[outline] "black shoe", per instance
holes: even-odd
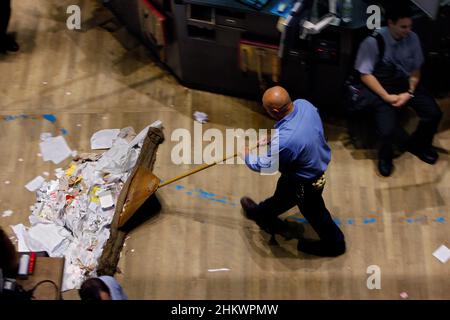
[[[381,175],[385,177],[389,177],[391,175],[393,168],[392,160],[379,159],[378,164],[378,170]]]
[[[438,153],[431,147],[430,148],[424,149],[413,148],[409,148],[408,151],[417,157],[424,162],[431,165],[434,165],[437,161],[439,157]]]
[[[6,51],[15,52],[17,52],[20,48],[16,41],[11,37],[8,35],[4,37],[0,46],[0,50],[2,53],[6,53]]]
[[[273,235],[275,234],[279,234],[287,238],[289,237],[287,229],[287,224],[283,221],[276,217],[273,219],[268,220],[257,213],[255,209],[256,209],[257,205],[251,198],[247,197],[243,197],[240,201],[242,207],[246,218],[251,220],[255,222],[260,228],[269,234]]]
[[[319,240],[310,240],[302,239],[304,240],[299,240],[297,248],[300,251],[309,254],[324,257],[335,257],[341,255],[345,253],[346,249],[345,241],[341,241],[333,243],[329,243]]]
[[[241,205],[243,209],[245,215],[248,219],[256,221],[256,215],[254,211],[254,210],[257,206],[257,205],[251,198],[247,197],[242,197],[240,200]]]
[[[6,50],[11,52],[15,52],[19,51],[20,48],[17,42],[11,37],[7,37],[6,48]]]

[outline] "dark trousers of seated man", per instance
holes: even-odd
[[[10,0],[0,0],[0,44],[3,44],[6,39],[6,34],[11,14]]]
[[[409,100],[408,104],[416,113],[420,120],[417,128],[404,147],[407,149],[413,148],[420,151],[424,151],[432,147],[433,138],[437,131],[439,123],[442,117],[442,112],[436,102],[424,88],[419,85],[415,92],[414,97]],[[381,98],[377,97],[374,102],[376,127],[380,142],[379,158],[384,160],[391,161],[393,157],[393,143],[399,130],[400,123],[399,119],[404,107],[397,108],[383,101]]]
[[[259,203],[252,211],[257,218],[256,223],[263,229],[269,233],[274,234],[282,221],[277,217],[297,205],[303,215],[322,241],[327,244],[333,245],[344,241],[344,235],[335,223],[325,205],[322,195],[324,185],[317,187],[313,185],[315,181],[298,182],[287,176],[283,175],[278,180],[276,189],[273,196]]]
[[[442,117],[442,112],[433,98],[420,83],[417,87],[413,97],[408,101],[407,105],[413,109],[419,117],[420,121],[416,130],[403,147],[406,149],[414,149],[419,152],[431,149],[433,138],[437,131],[439,123]],[[375,116],[375,123],[380,145],[379,148],[379,159],[387,161],[392,161],[393,155],[393,144],[401,131],[399,118],[405,106],[399,107],[395,107],[386,102],[365,86],[363,92],[365,104],[371,107]],[[408,78],[392,64],[387,63],[380,61],[375,68],[374,75],[387,92],[391,94],[397,94],[407,92],[409,88]]]

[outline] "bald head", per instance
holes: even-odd
[[[279,120],[283,118],[293,110],[293,106],[292,102],[288,93],[285,89],[280,86],[276,86],[266,90],[263,96],[262,101],[264,107],[270,116],[277,120]]]

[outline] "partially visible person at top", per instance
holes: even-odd
[[[19,258],[16,249],[14,245],[8,237],[8,236],[0,226],[0,268],[2,271],[3,277],[11,278],[15,278],[17,275],[19,264]]]
[[[79,290],[79,295],[82,300],[128,300],[127,296],[124,292],[120,284],[113,277],[109,276],[102,276],[98,277],[90,278],[84,281]]]

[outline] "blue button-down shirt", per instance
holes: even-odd
[[[103,281],[109,289],[110,291],[111,300],[128,300],[127,296],[124,292],[121,286],[117,281],[116,279],[110,276],[100,276],[99,279]]]
[[[278,171],[285,175],[291,176],[300,180],[309,180],[318,176],[326,171],[329,162],[331,158],[331,151],[324,137],[323,126],[318,111],[308,100],[299,99],[294,101],[294,110],[275,124],[276,134],[272,137],[269,149],[267,155],[257,156],[253,154],[247,156],[245,160],[248,167],[253,170],[259,172],[265,169],[278,167]]]
[[[383,59],[384,62],[392,62],[397,68],[405,73],[405,75],[409,77],[412,72],[420,69],[424,61],[423,54],[419,38],[415,32],[409,32],[407,36],[399,40],[395,40],[387,27],[383,27],[378,31],[383,37],[385,44],[385,51]],[[369,35],[360,45],[355,63],[355,69],[364,74],[372,74],[376,65],[379,60],[379,51],[377,42],[375,38]]]

